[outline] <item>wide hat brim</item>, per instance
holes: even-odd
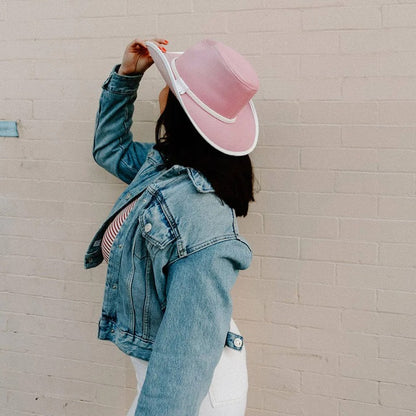
[[[222,121],[212,115],[195,102],[186,92],[181,94],[175,82],[176,78],[172,70],[171,66],[174,59],[179,57],[183,52],[167,52],[163,53],[155,43],[147,41],[146,45],[155,64],[165,81],[180,103],[193,125],[200,134],[208,143],[221,152],[227,154],[235,156],[240,156],[248,154],[254,149],[257,143],[259,131],[257,114],[252,99],[247,103],[236,116],[235,121],[231,123]],[[201,82],[205,82],[202,78]]]

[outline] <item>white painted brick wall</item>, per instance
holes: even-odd
[[[94,121],[101,85],[114,65],[119,63],[126,44],[133,38],[159,35],[170,39],[170,50],[182,50],[206,36],[228,43],[249,58],[260,76],[261,88],[255,100],[261,124],[259,145],[252,155],[259,191],[248,216],[240,221],[240,231],[251,242],[255,255],[251,268],[242,273],[233,289],[234,317],[247,342],[250,389],[246,416],[416,416],[416,4],[414,0],[117,0],[0,0],[0,120],[17,120],[20,138],[0,138],[0,246],[2,278],[0,282],[0,407],[2,416],[124,416],[135,394],[135,376],[129,360],[112,344],[95,339],[104,285],[104,266],[86,272],[83,268],[84,249],[125,185],[94,164],[91,154]],[[152,67],[142,84],[132,129],[135,139],[151,141],[158,109],[156,98],[163,81]]]

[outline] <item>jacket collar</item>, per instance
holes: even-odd
[[[200,192],[203,193],[214,192],[214,190],[212,186],[205,176],[201,174],[198,170],[194,169],[195,168],[187,167],[187,172],[196,189]]]
[[[193,184],[198,191],[202,193],[215,192],[212,186],[205,176],[195,169],[191,167],[185,167],[181,165],[174,165],[168,170],[177,174],[183,171],[186,171]],[[164,166],[164,162],[160,152],[155,149],[151,149],[147,157],[152,160],[154,164],[160,167]]]

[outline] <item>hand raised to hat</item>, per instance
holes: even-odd
[[[123,56],[121,65],[118,71],[119,75],[132,75],[136,74],[143,73],[153,64],[153,60],[149,53],[145,43],[148,40],[141,40],[137,38],[128,44],[126,48]],[[159,38],[149,39],[149,40],[155,43],[163,52],[167,52],[163,45],[167,45],[168,41],[164,39]]]

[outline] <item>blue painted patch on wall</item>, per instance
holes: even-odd
[[[1,121],[0,119],[0,137],[19,137],[19,136],[17,128],[17,122],[15,121]]]

